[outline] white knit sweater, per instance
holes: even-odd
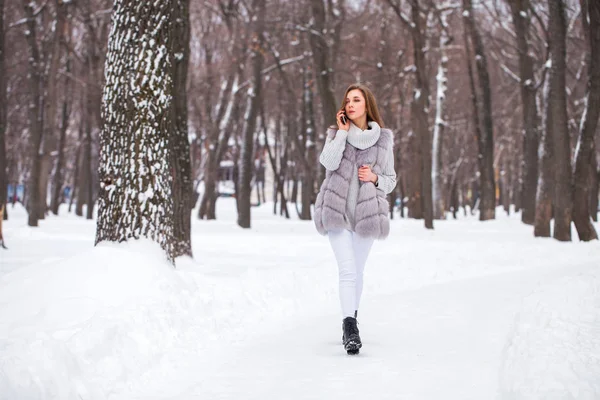
[[[368,123],[370,129],[362,130],[351,122],[349,131],[343,130],[338,130],[333,139],[327,138],[326,142],[320,157],[321,164],[328,170],[334,171],[338,169],[342,159],[346,144],[346,142],[358,149],[363,150],[373,146],[379,138],[380,134],[380,126],[373,121]],[[387,194],[393,191],[396,185],[396,175],[394,167],[394,154],[391,148],[385,163],[382,169],[382,173],[378,175],[378,180],[377,187]],[[355,221],[354,217],[359,191],[359,186],[358,169],[354,169],[354,175],[350,182],[346,206],[346,217],[348,224],[347,228],[354,232]]]

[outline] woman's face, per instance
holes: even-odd
[[[366,105],[364,96],[361,90],[357,89],[353,89],[347,93],[345,111],[349,119],[355,121],[360,119],[365,116],[366,112]]]

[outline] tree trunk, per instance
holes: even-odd
[[[595,161],[594,166],[596,172],[591,175],[593,175],[592,182],[592,189],[590,195],[591,198],[590,203],[590,214],[592,214],[592,218],[594,222],[598,222],[598,197],[600,190],[600,170],[598,170],[598,165]]]
[[[544,129],[540,145],[539,170],[539,178],[536,195],[536,213],[534,227],[534,237],[551,237],[551,228],[550,223],[553,215],[554,169],[554,164],[553,155],[554,151],[553,140],[553,119],[552,110],[550,104],[551,98],[554,94],[554,87],[550,84],[550,80],[548,77],[544,84],[544,97],[545,109],[543,125]]]
[[[37,28],[34,13],[35,3],[28,0],[22,1],[27,21],[25,34],[29,49],[29,89],[31,98],[29,109],[30,153],[31,164],[28,191],[28,199],[27,204],[28,214],[28,225],[34,227],[38,226],[38,221],[40,218],[41,203],[40,190],[40,178],[41,160],[39,154],[42,137],[43,122],[42,119],[42,95],[41,90],[42,82],[40,58],[36,35]]]
[[[175,25],[174,0],[165,0],[161,2],[141,2],[134,0],[116,0],[113,9],[112,24],[106,61],[106,81],[102,104],[103,127],[100,138],[100,172],[101,192],[99,197],[96,242],[107,241],[121,242],[133,238],[145,237],[159,243],[166,253],[167,259],[172,262],[174,258],[173,223],[172,172],[169,140],[174,125],[172,121],[174,57],[172,47]]]
[[[531,225],[535,223],[535,213],[536,191],[538,176],[538,155],[539,139],[538,126],[539,120],[536,99],[536,86],[534,80],[533,59],[529,52],[529,45],[528,40],[530,25],[529,12],[530,0],[508,0],[512,13],[513,23],[515,27],[516,39],[519,56],[519,67],[523,120],[523,149],[521,166],[522,172],[520,195],[521,200],[520,204],[522,211],[521,218],[523,223]]]
[[[599,191],[600,175],[600,171],[597,167],[597,158],[592,159],[593,164],[591,180],[590,199],[590,214],[593,221],[596,222],[598,221]]]
[[[573,219],[580,240],[587,241],[599,238],[590,218],[590,205],[592,182],[592,178],[596,173],[595,163],[596,153],[594,138],[600,112],[600,1],[588,1],[588,12],[582,12],[582,16],[587,16],[589,21],[588,38],[591,55],[588,66],[588,81],[586,105],[581,124],[575,156],[573,204]]]
[[[553,237],[560,241],[571,241],[572,205],[572,177],[570,159],[570,150],[566,96],[566,20],[563,0],[549,0],[549,28],[553,33],[550,44],[551,58],[552,62],[549,79],[554,91],[553,96],[549,98],[552,115],[555,174],[554,203],[554,217],[555,221]]]
[[[51,204],[51,210],[54,215],[58,215],[61,202],[63,187],[63,177],[64,151],[66,140],[66,133],[68,128],[70,116],[70,107],[71,79],[70,77],[65,77],[65,84],[64,91],[66,95],[64,96],[62,110],[62,117],[59,142],[58,153],[52,187],[53,189]],[[68,75],[71,70],[71,60],[70,55],[68,56],[66,70]]]
[[[420,145],[420,165],[415,161],[415,167],[420,169],[420,189],[423,214],[425,227],[428,229],[433,229],[432,173],[432,143],[431,134],[428,121],[428,115],[430,90],[428,80],[428,74],[424,50],[425,42],[423,35],[419,1],[413,0],[411,9],[412,17],[412,22],[415,28],[411,29],[413,43],[413,49],[416,73],[415,89],[413,95],[413,105],[412,110],[415,114],[415,129]]]
[[[55,0],[56,17],[49,58],[49,65],[47,73],[44,80],[46,84],[44,98],[44,117],[42,141],[42,150],[40,154],[41,160],[41,168],[39,185],[40,197],[40,205],[39,218],[44,220],[45,214],[48,209],[47,203],[48,187],[53,161],[53,153],[55,153],[57,147],[57,143],[55,131],[59,96],[58,95],[58,72],[60,64],[62,49],[62,41],[66,17],[67,7],[68,3],[61,0]]]
[[[479,84],[482,95],[481,116],[482,114],[482,131],[478,141],[479,148],[480,172],[480,221],[495,219],[496,195],[496,186],[494,178],[494,170],[493,166],[494,158],[494,142],[492,112],[492,105],[490,81],[488,70],[487,60],[482,39],[476,26],[472,8],[472,0],[463,0],[463,18],[474,48],[475,57],[475,61]]]
[[[79,158],[80,163],[79,168],[77,199],[75,213],[78,216],[83,216],[83,207],[88,201],[88,179],[91,174],[91,168],[90,161],[88,157],[88,133],[91,128],[91,117],[88,106],[88,90],[84,88],[84,99],[83,110],[86,110],[82,114],[83,122],[81,128],[83,129],[80,133]]]
[[[7,204],[7,190],[8,182],[6,173],[7,165],[5,138],[5,133],[7,121],[7,104],[6,100],[7,94],[6,88],[5,53],[5,42],[4,19],[4,0],[0,0],[0,209]],[[3,216],[0,212],[0,243],[2,240],[2,236],[1,223]]]
[[[444,181],[442,171],[443,139],[445,127],[444,111],[445,101],[447,90],[447,70],[448,58],[445,49],[446,42],[448,39],[445,28],[440,35],[440,61],[436,78],[437,82],[436,110],[436,114],[433,138],[433,157],[432,174],[433,188],[432,193],[434,209],[434,218],[439,219],[445,219],[445,204],[443,191]]]
[[[337,109],[333,88],[333,79],[330,53],[325,34],[327,28],[326,23],[326,13],[324,0],[310,0],[312,16],[312,31],[309,36],[310,38],[310,44],[313,56],[315,68],[315,75],[321,99],[323,116],[323,123],[326,127],[335,122],[335,117]]]
[[[304,133],[303,131],[304,141],[304,149],[305,159],[303,171],[302,186],[302,208],[300,220],[311,220],[311,205],[315,196],[315,176],[317,164],[316,142],[313,106],[312,91],[307,71],[303,72],[303,87],[304,91],[303,102],[304,108],[303,119]]]
[[[80,189],[80,171],[82,144],[83,126],[83,122],[80,117],[79,128],[78,143],[75,150],[75,157],[73,177],[72,188],[70,194],[70,199],[68,211],[70,213],[72,209],[73,204],[79,195]],[[76,206],[76,215],[81,216],[81,213],[77,215],[77,204]]]
[[[92,173],[92,135],[91,116],[88,120],[89,125],[86,129],[86,136],[84,144],[84,158],[83,156],[84,166],[83,170],[84,178],[85,187],[81,187],[85,190],[86,216],[86,219],[90,220],[93,219],[94,200],[93,193],[93,183],[94,181]]]
[[[251,228],[251,204],[250,200],[251,192],[251,185],[253,166],[253,147],[256,122],[259,111],[259,103],[261,100],[261,93],[262,79],[261,72],[264,60],[264,56],[263,45],[264,41],[263,34],[265,22],[265,18],[266,0],[253,0],[253,36],[253,85],[251,95],[249,93],[247,118],[244,125],[243,140],[241,151],[242,164],[240,168],[239,179],[238,206],[238,225],[243,228]]]
[[[177,21],[173,34],[175,59],[174,68],[174,89],[173,120],[174,126],[171,139],[171,151],[173,170],[174,234],[174,257],[186,255],[192,257],[191,234],[191,213],[193,206],[193,187],[191,173],[190,149],[188,135],[187,89],[186,89],[190,51],[189,0],[176,0],[174,20]]]

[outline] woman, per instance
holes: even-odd
[[[393,133],[384,127],[373,94],[364,84],[353,84],[346,90],[340,111],[336,115],[337,127],[329,128],[325,145],[320,156],[320,161],[327,171],[315,204],[314,220],[319,233],[328,236],[339,267],[339,291],[343,320],[343,345],[348,354],[357,354],[362,346],[356,321],[363,285],[363,273],[368,254],[375,239],[385,239],[389,233],[389,206],[386,196],[396,187],[396,176],[394,168]]]

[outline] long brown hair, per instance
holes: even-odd
[[[353,90],[357,89],[361,91],[365,99],[366,110],[367,118],[367,122],[373,121],[377,123],[380,127],[384,127],[383,121],[379,112],[377,104],[374,96],[370,89],[366,85],[358,83],[350,85],[345,91],[340,110],[345,110],[346,100],[348,93]]]

